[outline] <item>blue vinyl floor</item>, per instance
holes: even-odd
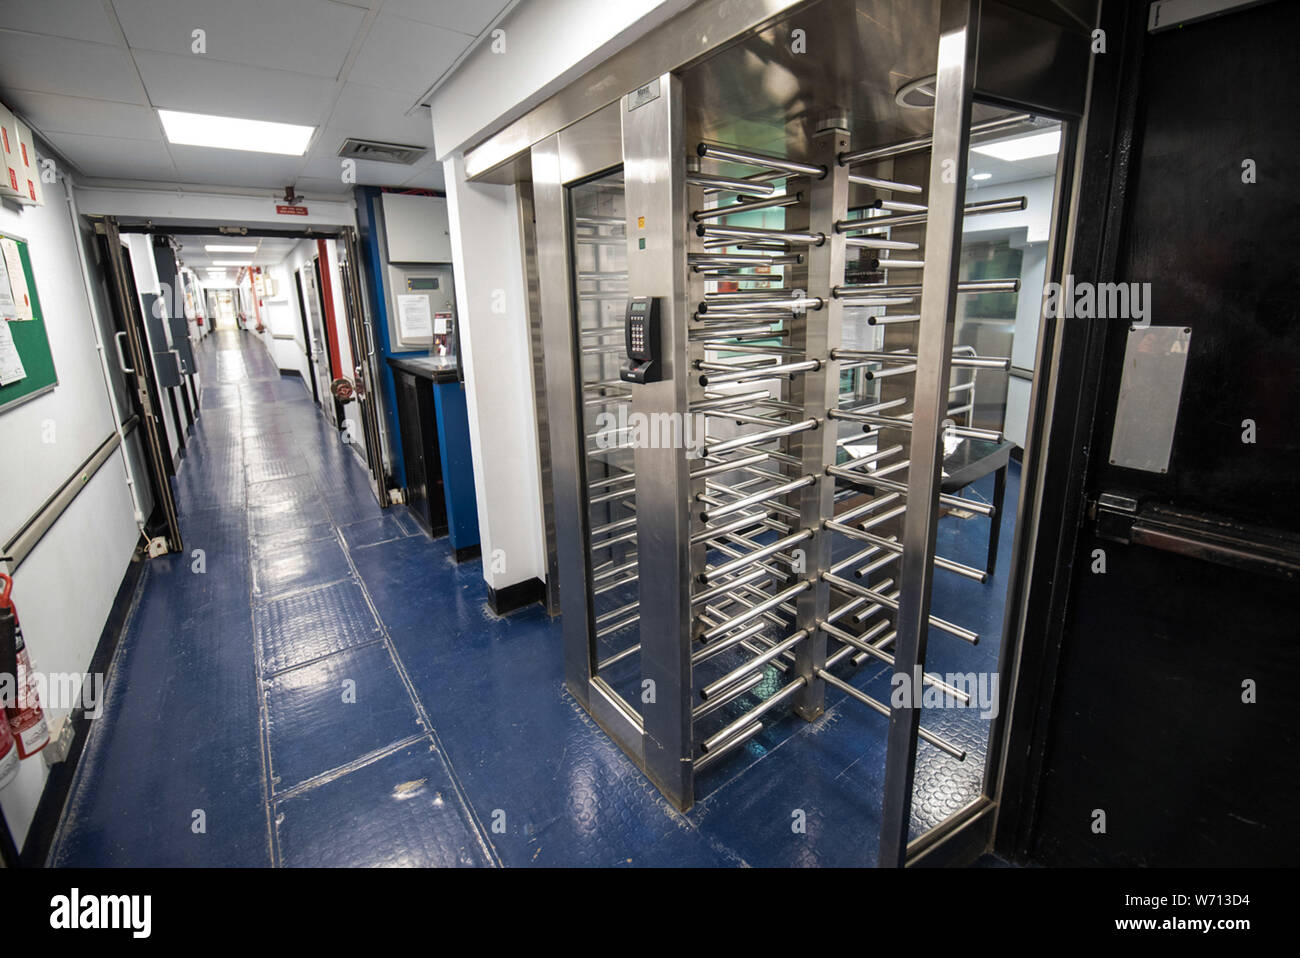
[[[884,758],[884,718],[832,689],[820,720],[780,719],[699,777],[696,805],[684,815],[674,810],[563,689],[560,624],[535,605],[501,619],[485,609],[486,589],[478,561],[455,564],[446,539],[428,540],[401,507],[379,510],[359,459],[321,415],[299,379],[283,377],[250,333],[217,332],[201,345],[202,409],[175,483],[186,550],[148,563],[109,677],[104,713],[95,721],[50,853],[50,864],[66,866],[287,866],[456,865],[715,866],[873,865],[876,861]],[[934,672],[995,670],[1012,537],[1007,517],[996,578],[984,585],[939,573],[932,614],[968,625],[983,636],[975,648],[932,632],[928,666]],[[913,810],[914,835],[978,796],[988,723],[972,709],[927,712],[923,724],[970,750],[964,763],[921,745]],[[988,522],[947,517],[940,523],[939,554],[983,566]],[[888,672],[877,663],[841,673],[879,698],[888,700]],[[1004,516],[1015,516],[1019,474],[1012,464]],[[989,499],[991,478],[964,493]]]

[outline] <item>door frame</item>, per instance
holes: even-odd
[[[126,259],[118,220],[111,216],[92,216],[87,218],[98,240],[104,278],[108,286],[119,371],[134,380],[133,397],[143,428],[142,434],[148,475],[157,513],[162,521],[161,536],[150,536],[163,539],[169,552],[181,552],[184,547],[173,489],[170,482],[171,468],[170,449],[162,419],[163,411],[160,390],[156,380],[139,296]],[[123,341],[128,353],[122,351]]]
[[[232,236],[306,239],[318,241],[318,254],[312,258],[317,279],[325,334],[331,337],[332,289],[328,287],[328,262],[319,262],[325,240],[335,240],[341,278],[343,282],[344,322],[353,351],[354,365],[352,371],[362,412],[366,464],[374,494],[382,509],[391,505],[378,423],[376,383],[378,379],[374,369],[375,347],[366,334],[371,327],[357,269],[357,229],[353,226],[342,226],[326,229],[308,229],[288,230],[189,223],[161,226],[148,221],[126,224],[112,217],[91,217],[92,223],[110,219],[114,235],[129,233],[176,236],[204,236],[224,233]],[[329,337],[326,344],[332,347],[336,341]],[[179,542],[179,526],[174,532]],[[339,376],[346,370],[334,369]]]

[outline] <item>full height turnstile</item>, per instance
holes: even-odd
[[[926,671],[927,642],[976,643],[976,631],[930,614],[933,579],[949,575],[985,582],[987,570],[936,554],[936,529],[945,508],[1000,521],[989,502],[941,491],[945,443],[1001,441],[1001,429],[973,425],[976,372],[1008,369],[1009,360],[953,344],[958,299],[1015,291],[1016,277],[958,282],[964,219],[1023,209],[1025,196],[967,197],[966,163],[971,143],[1046,130],[1063,131],[1057,197],[1069,174],[1068,147],[1083,111],[1087,56],[1077,29],[999,4],[946,0],[941,4],[823,0],[765,22],[715,54],[666,71],[605,107],[532,144],[526,178],[530,179],[567,688],[679,809],[693,804],[696,778],[720,768],[790,709],[809,722],[821,716],[829,686],[877,714],[885,741],[880,864],[905,864],[966,819],[988,813],[995,786],[995,742],[984,769],[985,793],[944,828],[915,836],[910,813],[919,749],[962,763],[966,750],[921,723],[926,691],[963,703],[971,694]],[[896,677],[887,700],[853,684],[858,666],[887,665]],[[1030,42],[1059,54],[1037,73],[1011,70]],[[1011,682],[1015,642],[1003,642],[1000,682]],[[1068,218],[1068,199],[1055,199],[1056,233]],[[766,64],[757,88],[745,83],[755,61]],[[1049,262],[1059,271],[1064,247],[1054,238]],[[903,101],[918,92],[931,100],[916,110]]]

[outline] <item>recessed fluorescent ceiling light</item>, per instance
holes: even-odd
[[[316,127],[181,112],[159,109],[158,113],[170,143],[297,156],[304,155]]]
[[[1060,129],[972,147],[972,151],[1004,161],[1012,162],[1059,153],[1060,139]]]
[[[249,267],[252,265],[250,261],[240,261],[218,260],[214,260],[214,265],[221,267]]]
[[[257,246],[237,245],[225,245],[218,244],[204,246],[205,251],[212,253],[220,252],[225,253],[255,253],[257,250]]]
[[[973,173],[970,177],[976,181],[981,181],[989,179],[992,177],[991,173],[984,172],[980,173]]]

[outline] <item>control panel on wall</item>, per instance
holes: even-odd
[[[626,317],[626,345],[627,359],[620,370],[620,380],[637,383],[657,382],[662,374],[660,359],[660,299],[652,297],[634,297],[629,300]]]
[[[414,265],[389,267],[392,304],[389,317],[390,337],[393,349],[397,351],[428,349],[437,355],[454,355],[456,350],[455,298],[451,266]]]

